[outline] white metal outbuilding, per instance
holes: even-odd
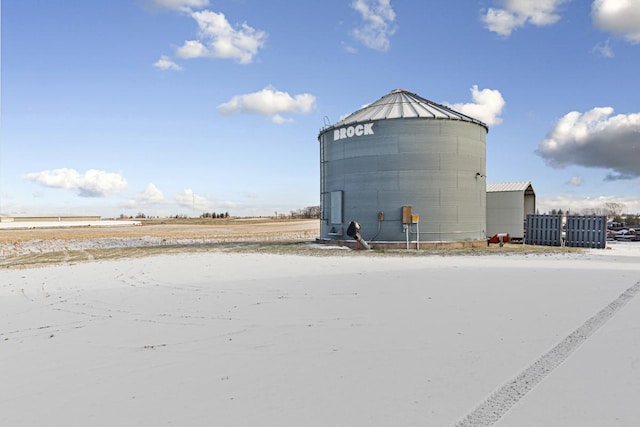
[[[536,206],[535,192],[530,181],[522,181],[520,182],[512,182],[487,184],[486,189],[487,225],[487,238],[499,233],[508,233],[512,239],[523,239],[525,232],[525,223],[527,214],[535,214]]]

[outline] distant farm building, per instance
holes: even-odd
[[[72,222],[95,221],[100,221],[101,217],[99,216],[19,216],[15,217],[7,216],[0,217],[1,222]]]
[[[102,220],[100,216],[86,215],[80,216],[15,216],[0,216],[0,229],[24,229],[47,228],[65,228],[88,227],[103,227],[126,226],[141,225],[141,221],[104,220]]]

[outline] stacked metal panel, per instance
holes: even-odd
[[[525,244],[548,246],[562,246],[562,215],[547,215],[529,214],[526,219]]]
[[[599,248],[601,249],[606,247],[606,216],[567,216],[564,227],[565,233],[563,238],[563,219],[562,215],[531,215],[527,215],[526,228],[525,244],[549,246],[560,246],[590,248]]]
[[[595,248],[602,249],[606,247],[607,216],[567,216],[565,245],[569,247]]]

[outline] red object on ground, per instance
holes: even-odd
[[[498,233],[493,236],[489,239],[489,243],[505,243],[509,242],[510,238],[508,233]]]

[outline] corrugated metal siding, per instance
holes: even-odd
[[[416,119],[399,119],[376,122],[374,135],[365,135],[334,141],[333,131],[324,132],[319,138],[324,156],[321,188],[326,192],[343,191],[343,219],[346,224],[354,219],[361,224],[363,237],[369,240],[381,226],[376,241],[405,241],[401,220],[401,206],[412,206],[414,214],[420,215],[420,241],[449,241],[484,240],[486,236],[486,185],[484,179],[475,177],[477,173],[484,175],[486,166],[486,130],[472,122]],[[330,228],[322,225],[320,237],[331,238],[328,232]],[[384,212],[384,221],[378,225],[378,211]],[[320,196],[323,202],[329,199],[325,196]]]
[[[524,233],[525,221],[524,198],[522,192],[487,192],[486,196],[487,202],[487,232],[488,238],[499,233],[508,233],[512,239],[524,239]]]
[[[526,215],[535,213],[535,194],[532,186],[529,181],[523,181],[519,182],[511,182],[487,184],[486,188],[487,194],[487,235],[491,236],[497,233],[509,233],[511,238],[518,239],[524,238],[524,227]]]

